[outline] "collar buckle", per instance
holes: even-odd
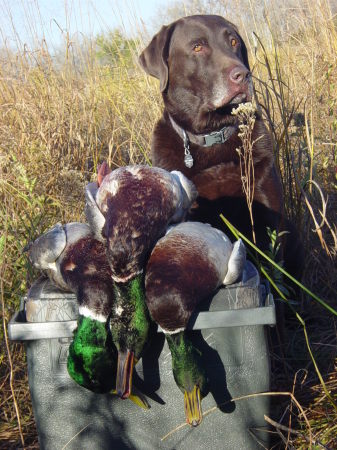
[[[202,145],[205,147],[209,147],[216,144],[220,144],[225,143],[228,139],[229,138],[227,129],[229,127],[225,127],[220,130],[221,131],[216,131],[209,134],[203,135],[205,143]]]

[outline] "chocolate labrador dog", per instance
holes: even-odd
[[[223,215],[251,239],[251,222],[242,184],[239,154],[236,149],[242,145],[238,135],[238,119],[231,114],[233,108],[252,99],[253,87],[246,47],[235,26],[220,16],[212,15],[196,15],[179,19],[167,26],[163,26],[140,56],[140,64],[148,74],[158,78],[165,107],[162,117],[155,126],[152,143],[152,160],[154,165],[170,170],[179,170],[194,182],[199,194],[196,207],[192,211],[190,219],[209,223],[225,231],[225,226],[219,215]],[[297,275],[300,264],[299,240],[293,227],[284,220],[282,188],[273,160],[273,146],[270,134],[257,112],[252,136],[254,173],[255,182],[253,212],[256,237],[259,247],[266,251],[270,242],[267,232],[267,227],[273,230],[289,229],[291,235],[287,238],[284,251],[286,269]]]

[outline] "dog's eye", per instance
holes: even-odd
[[[203,46],[200,44],[195,44],[193,48],[194,52],[200,52],[202,50]]]
[[[232,37],[230,42],[232,47],[236,47],[238,43],[237,39],[233,38]]]

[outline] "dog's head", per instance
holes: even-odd
[[[225,125],[232,124],[235,120],[231,114],[232,107],[242,102],[251,100],[253,90],[246,47],[235,26],[220,16],[212,15],[197,15],[182,18],[167,26],[163,26],[140,56],[140,63],[146,72],[160,80],[160,87],[166,107],[176,122],[188,130],[197,133],[209,132]]]

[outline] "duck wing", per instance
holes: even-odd
[[[225,277],[223,283],[225,285],[233,284],[239,279],[242,274],[246,261],[246,248],[243,243],[241,239],[240,239],[234,243],[232,252],[229,258],[228,263],[228,269]]]
[[[186,215],[194,201],[196,200],[198,193],[196,188],[194,184],[179,171],[170,172],[174,182],[177,184],[177,189],[179,189],[179,193],[177,193],[178,200],[175,213],[171,220],[171,223],[177,223],[182,221],[185,219]]]
[[[44,270],[54,268],[56,261],[64,250],[66,246],[66,234],[61,223],[57,223],[57,224],[40,236],[33,242],[29,244],[28,252],[28,256],[31,262],[36,268]]]
[[[56,225],[36,239],[34,242],[29,245],[28,256],[32,264],[37,268],[45,272],[53,284],[64,290],[69,290],[67,285],[64,282],[60,273],[59,262],[61,256],[65,250],[67,241],[65,231],[61,223],[57,223]]]
[[[194,199],[192,184],[186,179],[185,188],[180,181],[184,176],[173,175],[163,169],[144,166],[130,166],[117,169],[105,176],[96,193],[89,186],[87,190],[89,200],[86,208],[88,220],[96,223],[94,233],[98,229],[106,239],[107,253],[115,281],[126,281],[142,271],[149,254],[155,243],[166,231],[168,224],[181,218],[190,205],[189,197]],[[105,222],[104,226],[102,216]]]
[[[103,229],[105,224],[105,218],[104,216],[98,207],[95,199],[98,189],[98,184],[94,182],[88,184],[85,189],[85,216],[88,223],[90,227],[96,238],[102,242],[106,242],[102,234]]]

